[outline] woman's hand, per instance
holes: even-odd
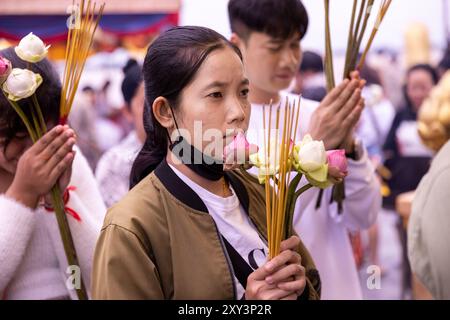
[[[245,295],[247,300],[296,300],[298,296],[302,294],[306,285],[305,269],[301,264],[301,257],[295,250],[300,243],[300,238],[293,236],[282,242],[280,249],[280,254],[256,270],[248,277]]]
[[[37,205],[40,198],[48,193],[58,180],[66,187],[70,180],[71,168],[74,157],[74,152],[72,149],[75,143],[75,133],[67,126],[56,126],[47,133],[26,151],[22,155],[19,160],[13,182],[5,194],[15,199],[27,206],[34,209]]]

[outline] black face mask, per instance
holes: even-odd
[[[204,154],[199,150],[193,146],[188,143],[180,134],[177,139],[170,144],[169,148],[181,161],[185,165],[193,171],[202,177],[209,180],[215,181],[219,180],[224,176],[223,163]],[[171,112],[174,120],[177,131],[179,132],[179,129],[172,107],[170,107]],[[183,154],[185,150],[189,150],[189,154],[185,155]],[[168,133],[169,141],[171,136]],[[175,147],[177,149],[174,151]]]
[[[181,160],[183,164],[202,177],[211,180],[216,181],[220,179],[224,176],[223,163],[204,154],[199,150],[193,146],[188,143],[182,136],[180,136],[168,147],[173,153],[176,156]],[[183,154],[185,150],[189,154]]]

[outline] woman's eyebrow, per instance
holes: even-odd
[[[204,87],[205,92],[206,91],[210,89],[220,87],[224,87],[228,85],[228,83],[227,82],[215,81],[211,83]]]
[[[204,87],[205,92],[206,91],[213,88],[221,88],[225,87],[230,84],[227,82],[215,81],[211,83]],[[249,84],[249,80],[246,78],[245,78],[241,81],[241,85],[247,85]]]

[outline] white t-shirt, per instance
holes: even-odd
[[[171,168],[179,178],[191,188],[201,199],[204,203],[209,213],[215,222],[219,231],[222,235],[254,270],[261,266],[266,262],[268,255],[268,250],[267,243],[259,235],[253,223],[252,223],[231,186],[232,195],[225,198],[215,195],[194,182],[178,170],[169,164]],[[237,291],[237,298],[239,299],[244,295],[245,290],[236,277],[234,279]]]

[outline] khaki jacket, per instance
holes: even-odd
[[[232,265],[214,221],[200,198],[173,171],[164,160],[156,170],[144,179],[136,186],[119,202],[108,211],[95,252],[92,285],[92,295],[94,299],[237,299]],[[235,172],[227,173],[227,177],[234,189],[241,203],[262,236],[266,239],[266,226],[264,192],[263,186],[251,183]],[[302,265],[306,268],[307,286],[301,298],[310,299],[320,299],[320,279],[311,257],[306,248],[301,244],[298,250],[302,258]]]

